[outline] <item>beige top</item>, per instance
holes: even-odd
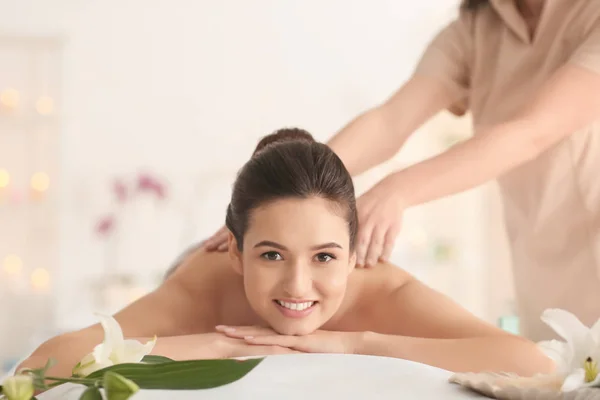
[[[591,324],[600,318],[600,176],[600,128],[595,124],[564,139],[532,161],[515,169],[499,179],[509,240],[511,244],[517,298],[523,334],[536,341],[552,337],[552,333],[539,318],[545,308],[558,307],[574,312],[585,324]],[[459,18],[444,29],[432,42],[419,63],[416,72],[439,78],[454,92],[457,104],[469,105],[476,127],[503,122],[513,117],[530,102],[542,84],[564,63],[574,63],[600,73],[600,0],[547,0],[537,28],[532,38],[514,0],[491,0],[491,6],[482,8],[476,12],[461,11]],[[464,112],[466,107],[454,107],[451,111],[457,114]]]

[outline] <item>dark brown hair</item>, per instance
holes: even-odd
[[[263,138],[257,146],[252,157],[239,172],[233,187],[231,200],[227,210],[226,221],[227,228],[234,234],[240,252],[243,246],[243,238],[247,230],[251,212],[258,207],[279,199],[321,197],[338,204],[348,223],[350,236],[350,249],[354,250],[358,223],[354,188],[351,176],[340,159],[327,145],[316,142],[310,134],[302,129],[292,128],[280,130]]]
[[[489,0],[464,0],[461,6],[466,9],[468,10],[472,10],[474,11],[478,9],[482,6],[487,5],[489,4]]]

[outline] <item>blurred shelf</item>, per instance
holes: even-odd
[[[0,327],[4,328],[0,334],[0,373],[25,356],[46,339],[56,334],[54,323],[60,284],[60,205],[60,133],[62,113],[60,99],[62,95],[63,41],[61,37],[12,35],[0,32],[0,51],[3,61],[0,65],[0,73],[4,78],[0,93],[0,167],[3,171],[0,193]],[[46,177],[34,177],[38,173],[46,173]]]

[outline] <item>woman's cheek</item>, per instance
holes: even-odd
[[[348,275],[343,271],[336,271],[338,270],[330,272],[332,273],[324,274],[319,277],[319,284],[323,289],[327,289],[329,291],[333,291],[342,290],[347,286]]]

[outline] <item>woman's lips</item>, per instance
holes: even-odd
[[[275,305],[283,315],[290,318],[302,318],[307,316],[314,311],[315,307],[318,303],[317,301],[301,301],[279,300],[274,300]]]

